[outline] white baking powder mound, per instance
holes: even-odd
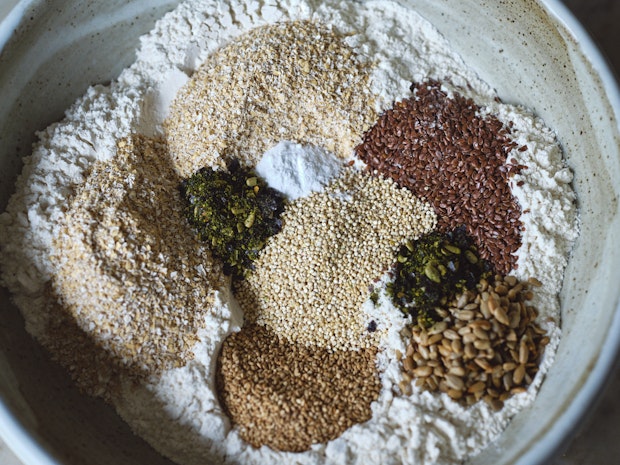
[[[264,178],[269,186],[285,194],[290,201],[321,190],[334,178],[338,175],[343,163],[333,154],[320,147],[311,145],[304,145],[288,141],[281,141],[274,147],[266,151],[256,167],[257,174]]]
[[[560,337],[558,293],[571,245],[578,234],[571,175],[552,131],[524,109],[495,102],[492,88],[477,77],[432,25],[411,10],[390,1],[355,2],[299,0],[188,0],[163,17],[141,42],[136,61],[109,86],[94,86],[67,111],[64,119],[38,134],[40,141],[25,162],[6,212],[0,215],[1,281],[12,293],[25,318],[29,333],[44,339],[47,319],[44,309],[45,287],[54,272],[48,256],[67,201],[95,161],[114,158],[117,140],[136,132],[151,136],[162,135],[162,123],[172,99],[199,65],[215,50],[251,28],[283,20],[310,19],[330,24],[365,61],[374,64],[370,82],[379,114],[396,101],[410,96],[410,82],[436,79],[483,104],[503,122],[512,122],[515,141],[528,149],[510,155],[530,168],[514,178],[513,192],[522,206],[525,230],[516,273],[518,278],[540,277],[544,290],[536,303],[550,338],[540,370],[527,392],[508,399],[500,412],[495,412],[482,401],[467,409],[445,396],[414,390],[410,396],[394,394],[401,373],[394,351],[406,348],[399,333],[406,321],[387,299],[381,297],[377,306],[367,303],[362,310],[386,328],[378,363],[383,385],[379,399],[372,404],[373,417],[366,423],[355,425],[335,440],[314,446],[304,453],[280,453],[265,447],[256,449],[243,442],[218,404],[214,383],[214,364],[219,345],[230,332],[238,330],[242,323],[241,313],[227,289],[219,291],[215,312],[210,315],[194,349],[195,358],[180,368],[169,370],[138,385],[128,380],[114,403],[119,414],[139,434],[163,454],[183,465],[224,462],[258,464],[324,464],[358,463],[459,464],[488,446],[506,427],[513,416],[531,403],[552,361]],[[320,147],[304,147],[285,142],[267,152],[259,169],[268,179],[276,169],[287,182],[279,186],[292,198],[319,188],[340,169]],[[311,157],[324,157],[320,167],[309,163]]]

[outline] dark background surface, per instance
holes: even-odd
[[[563,0],[564,3],[573,13],[594,39],[612,66],[616,71],[616,76],[620,75],[620,0]]]

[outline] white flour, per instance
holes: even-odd
[[[222,412],[214,395],[213,376],[216,349],[229,332],[241,326],[240,312],[225,292],[194,350],[196,358],[184,367],[167,372],[137,388],[128,382],[114,406],[131,427],[164,454],[185,465],[225,459],[239,463],[369,463],[456,464],[481,450],[504,429],[514,414],[531,403],[553,357],[560,335],[556,324],[559,317],[557,294],[572,241],[576,238],[576,215],[569,183],[573,175],[564,166],[552,133],[521,109],[493,103],[493,92],[456,56],[435,29],[415,13],[388,2],[349,3],[329,0],[320,6],[299,0],[257,2],[190,0],[163,18],[143,40],[135,63],[108,87],[94,86],[66,112],[66,118],[39,134],[41,140],[26,163],[6,212],[0,216],[2,282],[12,292],[25,317],[28,331],[44,340],[46,317],[43,311],[43,288],[53,272],[47,255],[73,187],[82,182],[92,162],[114,157],[116,140],[135,131],[157,136],[172,96],[194,70],[216,48],[249,28],[279,20],[312,18],[332,24],[341,33],[352,33],[347,42],[377,65],[373,75],[372,87],[378,97],[378,112],[389,107],[392,101],[408,97],[410,82],[431,78],[450,81],[458,91],[485,104],[504,121],[513,121],[517,142],[529,146],[527,151],[514,153],[514,157],[530,168],[513,178],[513,191],[526,213],[522,218],[526,228],[519,254],[517,277],[537,276],[547,291],[537,299],[544,326],[552,337],[539,373],[527,393],[510,398],[501,412],[495,413],[483,403],[465,409],[445,396],[414,391],[410,397],[394,396],[393,387],[401,378],[393,350],[405,350],[399,331],[405,321],[384,298],[376,309],[369,303],[364,309],[382,324],[392,323],[378,363],[384,370],[382,395],[373,405],[373,418],[346,431],[340,438],[301,454],[278,453],[266,448],[256,450],[243,443]]]

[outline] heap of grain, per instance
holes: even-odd
[[[255,272],[239,285],[237,295],[246,316],[249,320],[265,326],[291,342],[337,350],[352,350],[377,346],[380,332],[368,332],[366,316],[359,310],[369,295],[369,285],[383,274],[393,263],[396,251],[403,242],[415,239],[433,229],[437,220],[429,204],[419,201],[409,190],[400,188],[392,181],[374,177],[349,168],[324,190],[293,202],[283,217],[283,230],[270,241],[257,262]]]
[[[118,142],[118,155],[109,161],[97,163],[84,183],[80,186],[65,215],[50,258],[55,270],[51,288],[57,305],[64,310],[56,315],[69,314],[77,326],[88,335],[92,352],[86,358],[79,338],[70,340],[62,333],[48,337],[48,345],[70,357],[62,362],[80,372],[85,383],[84,388],[99,390],[98,382],[104,369],[91,363],[105,354],[105,360],[114,359],[118,365],[137,375],[157,373],[168,368],[182,366],[192,357],[192,346],[197,340],[197,332],[204,324],[204,315],[212,309],[213,291],[223,284],[220,266],[212,258],[209,249],[195,239],[183,215],[183,203],[178,189],[179,179],[170,166],[166,145],[160,141],[136,137]]]

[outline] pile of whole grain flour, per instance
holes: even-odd
[[[543,283],[533,302],[540,312],[539,322],[550,338],[539,371],[528,390],[509,398],[498,413],[482,401],[466,407],[444,395],[423,392],[413,386],[411,395],[400,394],[401,369],[395,353],[406,351],[406,341],[400,335],[407,321],[383,294],[376,303],[366,302],[361,311],[378,323],[381,336],[377,361],[382,387],[379,397],[372,405],[372,418],[345,431],[340,437],[298,453],[275,451],[267,447],[254,448],[241,439],[217,400],[215,378],[217,352],[227,335],[243,326],[243,314],[227,286],[216,276],[219,269],[179,257],[168,260],[165,250],[153,250],[149,242],[132,250],[133,235],[123,242],[129,249],[106,250],[112,263],[128,257],[138,260],[135,269],[113,268],[121,281],[131,275],[136,289],[101,289],[102,296],[140,294],[141,270],[179,280],[189,289],[204,276],[219,290],[191,297],[213,309],[194,316],[198,321],[176,321],[172,329],[190,326],[193,332],[180,342],[161,329],[161,344],[173,344],[182,357],[155,361],[164,371],[149,375],[148,366],[158,354],[141,350],[139,340],[128,339],[114,357],[138,357],[147,373],[140,377],[122,377],[112,388],[103,372],[93,377],[72,373],[89,393],[105,397],[134,431],[164,455],[183,465],[207,463],[367,463],[456,464],[478,453],[499,435],[518,411],[531,404],[552,360],[560,338],[558,294],[570,249],[578,231],[571,172],[565,165],[553,132],[523,108],[499,103],[493,90],[472,71],[433,27],[413,11],[390,1],[353,2],[301,0],[187,0],[161,19],[141,41],[136,61],[108,86],[93,86],[66,113],[65,119],[43,130],[31,156],[27,157],[14,194],[0,220],[2,284],[10,290],[25,319],[28,331],[61,357],[72,348],[56,344],[61,320],[47,303],[55,288],[50,283],[69,282],[76,277],[62,272],[68,256],[58,247],[70,247],[71,237],[88,242],[82,229],[92,227],[92,248],[103,247],[96,224],[108,222],[120,236],[143,224],[124,224],[117,216],[135,182],[156,182],[160,168],[140,172],[141,157],[123,152],[132,139],[145,155],[157,150],[159,142],[141,144],[136,135],[166,141],[166,121],[172,100],[204,61],[235,39],[257,27],[287,21],[308,20],[325,25],[343,38],[362,63],[370,64],[369,88],[374,106],[370,113],[380,115],[396,101],[411,97],[411,82],[440,81],[447,93],[459,92],[511,127],[511,136],[522,149],[511,152],[512,163],[528,166],[511,179],[511,189],[522,209],[523,236],[514,276],[526,280],[534,275]],[[300,159],[280,163],[287,176],[273,176],[295,199],[320,188],[340,170],[335,158],[324,173],[309,166],[305,158],[323,153],[321,148],[295,148]],[[117,210],[110,213],[82,188],[96,163],[122,156],[129,161],[114,174],[94,171],[109,181],[109,195],[117,195]],[[98,323],[107,323],[105,309],[91,315],[79,306],[82,298],[76,294],[78,313],[89,318],[82,330],[95,332],[110,348],[120,335]],[[64,220],[76,197],[93,205],[86,216],[75,215],[71,225]],[[88,249],[71,249],[71,264],[89,265]],[[261,169],[275,169],[277,162],[263,162]],[[84,274],[95,281],[105,270]],[[290,173],[297,163],[303,163],[304,171]],[[145,254],[141,259],[131,256],[136,249]],[[209,250],[201,250],[202,257],[209,262]],[[171,190],[162,188],[158,200]]]

